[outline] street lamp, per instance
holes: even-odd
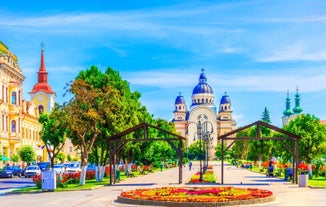
[[[208,166],[208,148],[209,142],[213,139],[210,135],[212,132],[213,134],[213,125],[210,121],[206,120],[208,119],[206,115],[199,115],[197,118],[197,123],[195,122],[190,122],[188,125],[188,129],[190,125],[191,124],[195,124],[197,128],[197,130],[195,134],[197,134],[197,138],[199,141],[200,154],[199,158],[200,164],[200,176],[199,181],[202,182],[203,180],[203,175],[202,156],[202,150],[203,152],[202,146],[202,142],[205,142],[207,150],[206,151],[206,163]],[[211,129],[209,131],[208,126],[209,124],[211,127]],[[194,136],[194,141],[196,140],[196,136]]]

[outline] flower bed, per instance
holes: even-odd
[[[200,172],[198,172],[191,177],[189,181],[189,183],[194,183],[192,184],[197,183],[216,183],[216,177],[214,171],[210,169],[207,169],[205,173],[205,174],[202,175],[203,180],[200,182]]]
[[[160,188],[144,189],[139,189],[123,192],[122,192],[118,198],[118,202],[139,205],[160,205],[177,207],[180,206],[184,207],[193,206],[210,206],[233,205],[251,204],[271,201],[275,199],[272,192],[267,190],[252,188],[219,187],[164,187]]]

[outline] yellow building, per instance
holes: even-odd
[[[20,68],[18,64],[18,60],[17,56],[10,52],[8,48],[4,43],[0,41],[0,154],[4,156],[2,160],[8,161],[5,158],[10,158],[11,155],[16,154],[18,150],[21,146],[22,134],[22,126],[23,116],[22,109],[23,105],[22,94],[22,83],[25,78],[22,74],[22,70]],[[0,162],[0,168],[3,165],[4,161]]]

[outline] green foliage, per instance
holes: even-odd
[[[36,154],[34,148],[30,145],[26,145],[22,146],[22,147],[19,152],[19,155],[22,161],[28,163],[32,163],[35,159]]]
[[[262,116],[261,120],[267,123],[271,123],[271,121],[268,109],[266,108],[268,107],[265,107],[263,113],[262,112]]]
[[[197,159],[198,160],[204,160],[205,158],[205,150],[204,150],[206,147],[205,142],[201,141],[202,140],[198,140],[189,145],[188,150],[188,158],[191,160]]]
[[[65,153],[62,152],[58,153],[59,154],[55,157],[62,163],[64,163],[66,159],[66,157]]]
[[[219,159],[221,160],[222,158],[222,144],[220,141],[216,146],[215,151],[216,149],[215,154],[215,156]],[[224,157],[228,157],[231,156],[232,152],[229,148],[224,154]],[[226,149],[226,147],[228,146],[224,145],[224,149]]]
[[[46,143],[46,147],[48,152],[48,155],[51,161],[51,167],[53,167],[55,157],[59,154],[63,147],[66,139],[65,135],[66,135],[67,128],[66,130],[67,122],[67,115],[60,105],[56,104],[55,105],[55,106],[53,110],[52,110],[50,114],[46,114],[44,113],[40,115],[39,120],[39,121],[42,125],[42,129],[40,133],[41,138],[44,143]],[[51,153],[47,146],[51,146],[52,148]]]
[[[303,114],[298,116],[295,120],[291,120],[288,124],[284,126],[284,129],[288,131],[298,135],[301,137],[298,144],[299,150],[299,159],[304,161],[307,163],[311,163],[314,158],[319,157],[326,153],[326,126],[320,123],[320,120],[316,117],[312,115],[308,114]]]
[[[19,158],[18,154],[14,154],[16,155],[12,155],[10,158],[10,160],[12,160],[14,162],[18,162]]]

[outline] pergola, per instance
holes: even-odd
[[[237,141],[243,141],[258,140],[262,143],[263,141],[274,140],[280,141],[285,148],[292,154],[293,160],[292,167],[293,165],[293,183],[298,183],[298,177],[297,173],[298,169],[298,141],[300,137],[300,136],[297,135],[289,132],[277,127],[262,121],[257,121],[255,122],[227,133],[220,136],[218,138],[222,143],[222,155],[221,178],[221,183],[224,184],[224,155],[227,150]],[[261,128],[262,126],[286,135],[286,137],[262,137],[261,134]],[[248,128],[252,127],[256,125],[256,137],[235,137],[236,133],[240,132]],[[226,140],[230,140],[232,141],[224,150],[224,141],[228,141]],[[286,140],[291,140],[292,145],[288,145],[285,141]]]
[[[112,185],[112,182],[116,182],[115,172],[116,172],[117,157],[116,156],[128,142],[145,142],[150,141],[148,142],[159,141],[165,141],[169,143],[172,147],[178,154],[179,159],[178,163],[179,167],[179,184],[183,183],[182,182],[182,140],[186,140],[186,138],[155,126],[154,126],[144,122],[140,124],[130,128],[109,138],[110,146],[110,185]],[[154,137],[149,137],[149,129],[152,129],[160,130],[159,131],[170,136],[172,136],[168,138]],[[134,137],[136,133],[132,132],[138,132],[141,131],[143,136],[138,137]],[[179,141],[178,146],[176,146],[172,141]],[[132,137],[128,137],[127,135],[131,134],[132,133]]]

